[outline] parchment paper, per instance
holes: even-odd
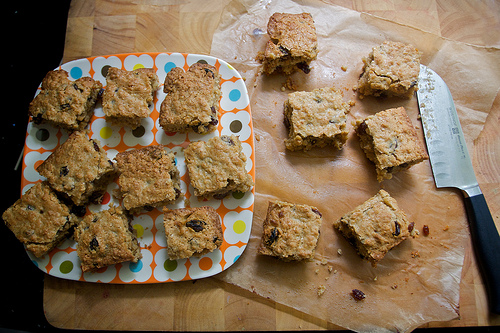
[[[219,274],[217,278],[316,317],[358,332],[409,331],[427,322],[451,320],[459,316],[459,287],[465,247],[469,234],[461,193],[452,189],[436,189],[428,160],[396,175],[391,179],[378,184],[374,167],[366,158],[352,129],[351,121],[391,107],[404,106],[422,139],[423,135],[419,119],[416,97],[406,100],[393,98],[378,99],[369,97],[359,100],[353,89],[362,70],[362,58],[386,39],[411,43],[423,52],[422,62],[442,76],[452,92],[469,149],[480,132],[500,86],[500,58],[498,49],[479,47],[451,41],[438,36],[368,15],[318,2],[268,1],[255,2],[241,0],[230,3],[225,10],[213,39],[211,53],[233,65],[245,78],[250,97],[256,146],[256,187],[252,233],[247,249],[231,269]],[[283,103],[291,90],[282,88],[287,78],[282,75],[265,76],[260,74],[260,65],[254,58],[268,40],[266,29],[268,18],[273,12],[311,13],[315,21],[320,52],[316,60],[312,62],[310,74],[296,73],[290,77],[297,89],[308,91],[318,87],[334,86],[344,91],[344,98],[355,102],[348,119],[351,132],[342,151],[331,148],[314,149],[305,153],[286,151],[284,144],[287,134],[283,119]],[[375,267],[358,256],[350,244],[331,227],[333,222],[375,194],[381,187],[389,192],[421,233],[418,238],[406,240],[394,249]],[[256,253],[269,200],[275,199],[312,205],[323,213],[323,223],[315,259],[308,262],[283,262]],[[363,290],[367,298],[357,302],[350,294],[353,289]],[[427,237],[422,234],[422,225],[428,225],[431,233]],[[317,292],[321,286],[326,288],[321,296]]]

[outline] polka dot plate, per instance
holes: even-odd
[[[248,94],[243,79],[233,67],[223,60],[204,55],[173,53],[134,53],[94,57],[72,61],[59,66],[69,73],[70,79],[75,80],[83,76],[89,76],[99,81],[105,86],[107,69],[111,66],[131,70],[142,67],[154,68],[161,84],[172,67],[180,67],[186,70],[195,62],[207,63],[216,67],[222,77],[221,84],[222,95],[219,110],[220,116],[217,130],[213,133],[202,135],[191,133],[166,133],[159,125],[158,119],[160,106],[165,97],[162,84],[157,91],[149,118],[144,119],[137,129],[118,127],[106,122],[101,106],[98,102],[89,127],[91,137],[99,140],[111,160],[119,153],[128,149],[160,144],[174,152],[181,177],[181,187],[184,198],[167,207],[173,209],[188,206],[194,207],[208,205],[216,209],[221,218],[224,238],[221,248],[201,257],[170,261],[167,254],[165,233],[161,208],[133,216],[132,224],[137,233],[143,257],[136,263],[125,263],[113,265],[93,273],[82,273],[76,250],[76,241],[68,239],[42,258],[37,258],[27,251],[36,266],[50,275],[73,280],[107,283],[158,283],[197,279],[214,275],[230,267],[242,254],[249,240],[253,215],[254,189],[244,193],[233,193],[221,200],[214,199],[201,201],[193,194],[184,162],[183,149],[192,141],[207,140],[213,136],[234,134],[239,136],[247,160],[246,169],[255,181],[255,160],[253,127]],[[36,171],[36,167],[67,139],[69,133],[46,124],[37,125],[30,121],[27,128],[23,159],[22,193],[43,179]],[[107,209],[111,204],[120,205],[121,201],[112,196],[118,185],[115,179],[108,187],[101,205],[90,204],[87,208],[87,212]]]

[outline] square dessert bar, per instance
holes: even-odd
[[[13,232],[17,239],[25,245],[27,249],[33,253],[36,257],[41,257],[49,252],[68,236],[72,234],[74,228],[79,220],[76,215],[71,212],[71,208],[61,201],[55,193],[46,182],[40,182],[31,187],[25,194],[3,213],[2,218],[9,229]]]
[[[65,142],[61,145],[41,164],[36,169],[41,176],[45,177],[52,188],[57,191],[69,197],[75,204],[80,206],[89,202],[100,202],[108,184],[112,181],[116,174],[115,166],[108,158],[106,153],[100,146],[99,141],[88,138],[88,131],[78,131],[71,134]]]
[[[314,147],[323,147],[330,144],[340,150],[347,140],[348,132],[346,124],[347,120],[347,115],[350,110],[349,105],[342,100],[343,96],[339,91],[333,88],[322,88],[307,92],[296,92],[288,94],[288,99],[284,104],[284,109],[285,123],[289,130],[289,137],[285,142],[287,150],[302,150],[306,151]]]
[[[337,220],[333,225],[356,249],[359,255],[363,258],[369,260],[374,266],[378,262],[392,249],[410,236],[413,237],[418,233],[413,223],[409,222],[407,217],[403,211],[399,208],[395,199],[390,196],[388,192],[380,190],[377,194]]]
[[[55,70],[47,73],[41,84],[41,90],[29,105],[29,113],[36,124],[45,122],[70,131],[85,129],[94,113],[94,108],[102,88],[102,84],[89,77],[82,77],[74,81],[68,79],[68,73],[64,70]]]
[[[159,122],[162,128],[167,132],[185,132],[192,131],[199,134],[204,134],[212,132],[217,128],[219,113],[219,102],[221,95],[221,91],[220,86],[221,78],[217,70],[214,66],[208,64],[194,63],[186,72],[181,68],[178,67],[172,68],[165,78],[164,91],[167,95],[161,105],[160,110]]]
[[[218,137],[214,137],[205,142],[203,141],[191,142],[184,151],[185,161],[189,175],[191,185],[194,189],[194,194],[199,197],[221,199],[233,191],[246,192],[254,185],[251,175],[246,171],[245,167],[247,158],[243,152],[239,138],[233,135],[229,136],[225,136]]]
[[[307,74],[310,72],[310,62],[316,58],[318,53],[317,42],[317,37],[313,19],[310,13],[293,14],[283,13],[274,13],[268,21],[267,30],[270,39],[267,43],[264,53],[259,55],[258,58],[263,64],[263,72],[267,74],[271,74],[275,72],[282,72],[285,74],[290,74],[300,69]]]
[[[110,265],[128,261],[135,262],[142,258],[140,246],[136,237],[135,231],[131,226],[129,217],[125,214],[121,208],[114,206],[107,210],[96,212],[86,215],[75,231],[75,238],[77,242],[77,254],[81,262],[81,267],[83,272],[95,271],[99,269]]]
[[[360,140],[360,146],[367,156],[375,165],[377,173],[377,180],[380,182],[386,179],[392,178],[393,174],[401,170],[410,168],[411,166],[421,162],[429,158],[422,142],[418,137],[416,131],[404,108],[400,107],[386,110],[377,113],[364,119],[358,119],[355,124],[355,130]]]
[[[417,86],[420,67],[420,60],[421,54],[413,45],[396,42],[386,41],[382,44],[374,48],[367,58],[363,58],[364,67],[357,86],[360,97],[368,95],[380,96],[383,95],[410,98]]]
[[[167,241],[167,252],[170,259],[174,260],[188,258],[194,256],[198,257],[202,255],[213,251],[221,246],[223,239],[222,228],[220,218],[215,209],[209,206],[203,206],[194,208],[182,208],[171,210],[165,207],[164,210],[164,224]]]
[[[319,238],[322,219],[322,215],[317,208],[303,204],[296,204],[280,201],[270,201],[268,208],[266,218],[263,223],[263,231],[260,245],[258,249],[258,254],[273,256],[281,259],[285,261],[309,259],[313,259]]]
[[[149,108],[153,103],[154,95],[159,86],[159,80],[153,68],[141,68],[131,71],[110,67],[107,73],[106,80],[107,84],[102,96],[102,101],[103,111],[107,120],[116,125],[121,126],[127,126],[133,129],[139,127],[142,119],[148,117],[151,111]]]
[[[165,205],[171,203],[177,199],[181,193],[179,172],[176,165],[174,154],[165,150],[160,144],[139,149],[125,151],[116,155],[117,166],[119,173],[119,189],[118,196],[123,198],[123,205],[125,209],[134,212],[138,212],[142,210],[151,210],[154,206]]]

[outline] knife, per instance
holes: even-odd
[[[465,204],[474,251],[477,259],[488,297],[490,311],[500,315],[500,237],[484,197],[476,179],[459,120],[450,91],[442,78],[431,69],[421,64],[417,94],[419,109],[432,170],[437,188],[452,187],[460,189],[464,197]]]

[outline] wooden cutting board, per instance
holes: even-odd
[[[304,329],[337,329],[341,328],[258,296],[248,291],[227,285],[213,278],[177,283],[142,285],[111,285],[75,282],[46,276],[44,287],[44,311],[49,322],[56,327],[74,329],[131,330],[281,330]],[[134,52],[179,52],[209,54],[213,34],[219,23],[221,11],[229,1],[206,1],[202,0],[182,1],[141,1],[73,0],[69,13],[63,62],[99,55]],[[482,3],[471,1],[436,0],[418,1],[390,0],[380,1],[332,0],[326,2],[375,15],[455,40],[485,46],[500,47],[500,3],[491,1]],[[500,224],[500,141],[497,136],[500,131],[500,95],[496,100],[484,129],[474,144],[473,158],[477,177],[498,227]],[[484,289],[470,245],[466,251],[460,289],[460,320],[428,324],[424,327],[486,326],[500,325],[500,316],[489,316]]]

